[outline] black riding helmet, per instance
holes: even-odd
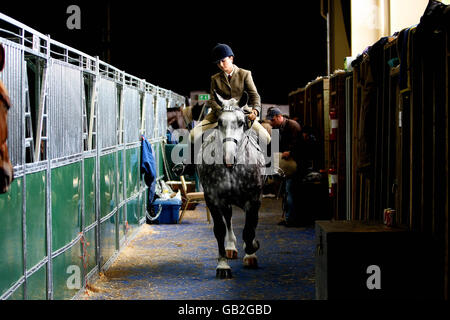
[[[228,45],[219,43],[213,48],[212,53],[212,59],[214,64],[216,64],[220,62],[223,59],[227,57],[234,56],[234,54],[232,50]]]

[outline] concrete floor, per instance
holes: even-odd
[[[256,300],[266,299],[275,300],[312,300],[315,296],[314,263],[314,228],[288,228],[277,225],[281,215],[281,200],[271,199],[264,199],[260,214],[257,236],[262,248],[257,252],[259,269],[251,270],[243,268],[242,232],[244,224],[244,213],[238,208],[233,207],[233,222],[238,243],[239,259],[230,261],[233,277],[229,280],[216,280],[217,244],[212,230],[213,225],[207,223],[205,206],[199,205],[192,211],[187,211],[181,224],[175,225],[144,225],[135,238],[120,254],[118,258],[106,273],[101,275],[97,281],[89,285],[89,290],[80,298],[91,300],[129,300]]]

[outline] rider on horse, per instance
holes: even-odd
[[[191,164],[194,158],[193,151],[194,149],[193,144],[202,134],[205,131],[216,127],[221,108],[215,99],[215,92],[225,99],[235,98],[238,102],[246,91],[249,97],[249,104],[244,109],[248,119],[247,124],[249,128],[253,128],[259,136],[265,139],[267,145],[270,141],[270,136],[267,130],[255,119],[260,115],[261,109],[261,100],[255,85],[250,71],[242,69],[233,64],[234,60],[234,54],[231,48],[225,44],[217,44],[212,51],[213,63],[215,63],[222,72],[217,73],[211,77],[211,97],[209,104],[212,110],[191,132],[190,136],[191,146]],[[173,169],[176,174],[180,175],[185,171],[193,171],[193,167],[185,164],[179,164]]]

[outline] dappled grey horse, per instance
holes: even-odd
[[[251,268],[257,268],[257,258],[255,253],[259,248],[259,243],[255,238],[263,184],[263,178],[262,171],[265,164],[265,159],[261,149],[257,142],[257,137],[255,131],[247,128],[245,123],[247,119],[242,108],[247,104],[248,96],[244,95],[239,102],[235,99],[225,100],[216,93],[216,100],[222,108],[222,112],[218,119],[218,125],[216,129],[210,130],[210,134],[206,137],[201,147],[196,162],[200,180],[204,190],[205,199],[214,221],[214,233],[218,243],[219,256],[217,270],[217,277],[222,279],[231,278],[231,269],[226,259],[237,259],[236,237],[233,231],[232,222],[232,205],[239,207],[245,212],[245,226],[243,232],[244,247],[245,255],[243,259],[244,266]]]

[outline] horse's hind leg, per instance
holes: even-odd
[[[256,229],[258,222],[258,213],[260,205],[259,201],[247,206],[246,210],[246,217],[245,226],[243,231],[243,235],[245,255],[243,261],[245,267],[252,268],[258,268],[257,261],[256,252],[259,248],[259,242],[255,239],[256,235]]]

